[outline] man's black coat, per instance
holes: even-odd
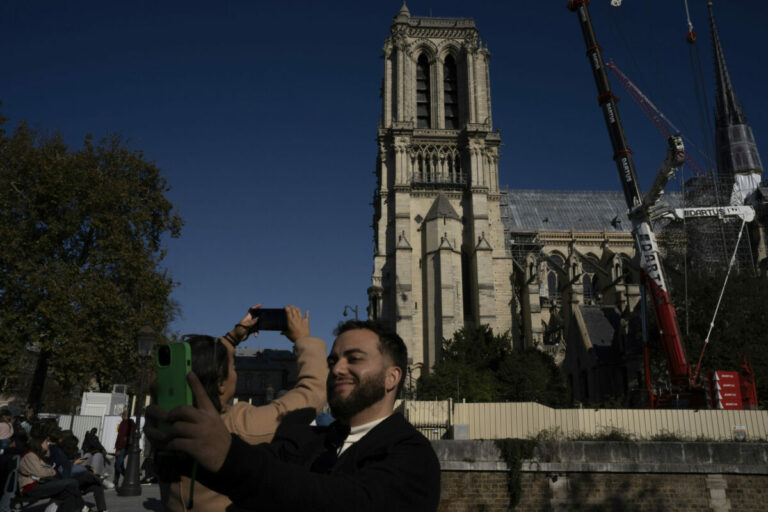
[[[440,491],[440,469],[438,460],[428,440],[396,412],[384,420],[344,452],[335,463],[323,469],[312,464],[327,451],[326,440],[331,429],[327,427],[312,427],[295,421],[296,413],[291,413],[280,425],[271,443],[252,446],[233,435],[232,444],[222,468],[215,474],[201,472],[200,479],[204,485],[230,497],[236,507],[246,509],[292,511],[308,510],[341,512],[396,511],[434,511],[438,508]]]

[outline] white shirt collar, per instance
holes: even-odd
[[[380,418],[368,423],[350,428],[350,432],[339,450],[338,455],[340,455],[355,443],[364,437],[367,433],[384,420],[390,416],[385,416],[387,417]]]

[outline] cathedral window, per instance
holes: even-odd
[[[417,61],[416,72],[416,92],[417,114],[417,128],[431,128],[431,112],[430,89],[430,73],[429,64],[426,55],[422,54]]]
[[[459,129],[459,113],[458,90],[457,69],[456,64],[452,56],[448,55],[445,60],[444,65],[443,81],[444,95],[445,125],[445,129]]]
[[[562,269],[564,264],[563,258],[558,255],[552,255],[550,259],[547,263],[547,278],[548,298],[553,300],[560,298],[561,294],[559,287],[559,278],[557,272],[558,268]]]
[[[634,274],[632,270],[632,264],[628,257],[622,257],[622,272],[623,280],[624,284],[633,284],[638,282],[637,278]]]
[[[582,265],[583,277],[582,275],[583,292],[583,296],[586,303],[593,303],[596,299],[596,284],[595,267],[591,262],[584,261]]]
[[[463,313],[465,324],[473,325],[473,313],[474,307],[472,299],[472,289],[470,280],[471,278],[470,270],[471,272],[469,256],[466,251],[462,250],[461,255],[462,288],[463,298]]]

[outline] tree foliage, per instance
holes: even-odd
[[[768,375],[768,314],[768,283],[764,277],[756,276],[748,269],[740,272],[733,271],[729,278],[707,347],[702,360],[702,372],[719,370],[724,371],[738,371],[742,363],[741,355],[746,355],[755,373],[758,395],[761,402],[768,400],[768,379],[762,376]],[[688,300],[685,300],[685,275],[673,276],[672,295],[690,363],[694,368],[704,345],[720,292],[725,281],[725,270],[688,273],[687,278]],[[685,331],[686,315],[689,331]]]
[[[116,134],[96,142],[89,134],[80,149],[70,150],[60,136],[44,137],[22,123],[10,134],[0,129],[0,269],[0,375],[16,375],[22,354],[32,347],[49,366],[48,372],[64,390],[96,383],[103,389],[113,382],[132,382],[137,374],[136,333],[146,323],[160,333],[174,315],[174,307],[169,297],[174,283],[160,264],[165,254],[162,243],[164,235],[179,236],[182,221],[165,195],[169,188],[158,167],[140,151],[129,149]]]
[[[500,401],[533,401],[552,406],[566,406],[567,392],[562,374],[550,356],[536,349],[512,351],[509,334],[495,335],[489,326],[484,325],[476,328],[463,328],[455,333],[452,339],[444,341],[441,360],[433,367],[429,375],[422,375],[418,384],[418,396],[425,399],[445,399],[449,397],[477,402]]]

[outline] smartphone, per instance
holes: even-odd
[[[267,330],[272,331],[287,331],[287,318],[285,309],[279,308],[281,309],[260,308],[253,313],[259,318],[256,327],[257,331]]]
[[[156,352],[157,374],[157,404],[165,410],[168,411],[182,405],[194,405],[192,391],[186,380],[186,375],[192,370],[190,345],[186,342],[174,342],[174,343],[158,345]],[[168,425],[161,424],[160,429],[167,429]]]

